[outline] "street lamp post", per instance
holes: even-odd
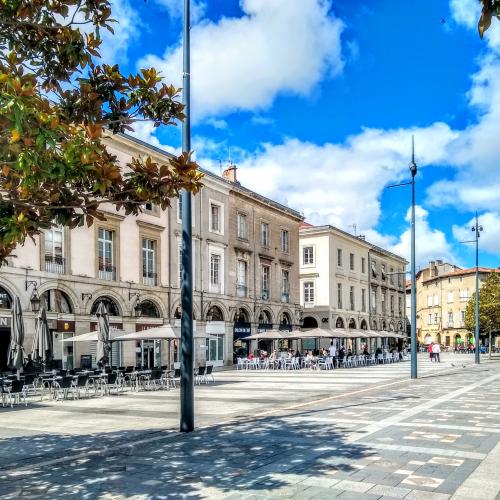
[[[475,258],[476,256],[475,265],[475,286],[476,290],[475,295],[475,363],[478,364],[480,363],[479,336],[479,268],[478,264],[479,254],[479,240],[480,234],[483,230],[483,227],[479,225],[478,220],[478,215],[476,211],[475,224],[472,230],[475,234]],[[491,346],[489,346],[489,347],[491,351]]]
[[[417,379],[417,346],[416,323],[416,279],[415,224],[415,177],[417,173],[417,166],[415,161],[414,148],[414,136],[412,136],[412,159],[409,168],[412,177],[411,181],[387,186],[389,188],[411,185],[412,194],[411,197],[411,256],[410,260],[411,276],[411,379]]]
[[[180,361],[181,369],[180,392],[180,432],[190,432],[194,430],[194,393],[193,372],[194,368],[193,357],[193,324],[192,313],[193,309],[192,270],[192,243],[191,192],[182,189],[181,195],[182,217],[182,275],[181,298],[182,307],[181,322],[181,338]],[[190,0],[184,0],[183,52],[183,100],[185,117],[182,128],[182,152],[188,154],[191,148],[190,119]]]

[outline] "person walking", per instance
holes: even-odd
[[[433,344],[432,349],[432,354],[434,358],[435,362],[440,362],[440,353],[441,351],[440,344],[436,342],[436,343]]]
[[[336,362],[337,350],[335,345],[333,341],[332,340],[329,349],[329,355],[332,359],[332,364],[333,368],[336,368],[337,367]]]
[[[433,353],[433,343],[431,342],[428,347],[428,350],[431,363],[432,362],[434,358]]]

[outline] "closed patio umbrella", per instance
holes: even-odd
[[[52,357],[53,350],[52,337],[48,325],[46,310],[42,307],[39,312],[35,335],[33,339],[32,352],[32,359],[39,362],[41,361],[44,365],[48,363]]]
[[[12,309],[12,320],[11,339],[8,351],[8,364],[12,369],[16,369],[18,377],[23,367],[23,349],[22,347],[24,339],[24,327],[21,304],[19,299],[16,295]]]
[[[98,321],[97,341],[96,352],[96,362],[104,368],[109,358],[109,354],[111,350],[109,316],[106,306],[100,301],[96,314]]]

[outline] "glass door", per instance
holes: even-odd
[[[215,366],[222,366],[224,361],[224,335],[212,335],[207,340],[207,362],[209,362]]]

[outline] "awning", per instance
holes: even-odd
[[[72,337],[62,339],[62,342],[97,342],[98,338],[98,332],[96,331],[86,333],[82,334]],[[114,341],[117,336],[123,334],[123,330],[121,330],[114,328],[110,328],[110,340]]]
[[[315,328],[309,330],[300,332],[296,337],[305,338],[350,338],[345,329],[329,329]]]
[[[114,341],[149,340],[155,340],[178,339],[180,338],[180,329],[176,328],[175,330],[171,325],[166,324],[158,327],[155,327],[135,332],[123,334],[113,339]]]
[[[240,340],[272,340],[290,338],[294,338],[289,334],[285,334],[281,331],[275,330],[267,330],[259,332],[243,338]]]

